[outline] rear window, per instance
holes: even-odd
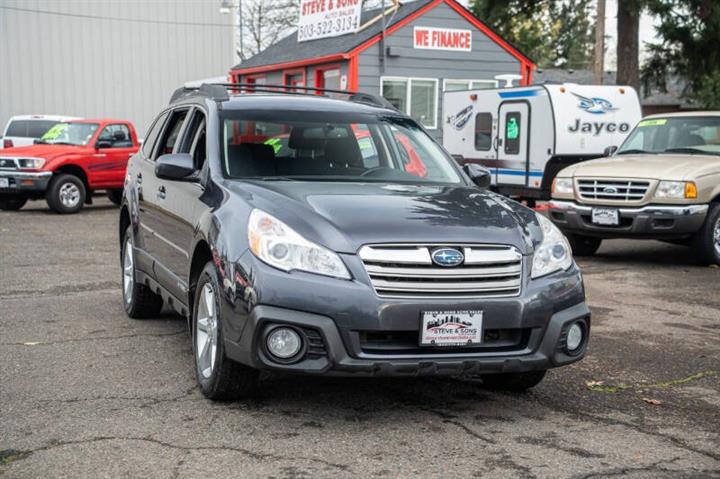
[[[47,120],[14,120],[9,125],[4,136],[20,137],[39,138],[46,132],[56,124],[58,123],[57,121]]]

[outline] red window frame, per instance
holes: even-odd
[[[338,78],[340,78],[342,74],[342,65],[338,63],[333,64],[323,65],[315,67],[315,88],[325,88],[325,84],[324,73],[327,71],[338,70]],[[320,94],[322,93],[316,90],[316,94]],[[340,88],[340,85],[337,86]]]
[[[306,69],[304,68],[295,69],[283,70],[283,79],[282,83],[286,88],[286,90],[290,91],[294,91],[293,86],[298,86],[298,82],[294,82],[288,85],[288,77],[300,74],[302,75],[302,85],[299,86],[307,87],[306,78]]]

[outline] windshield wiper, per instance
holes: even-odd
[[[280,176],[268,176],[264,177],[254,177],[238,178],[241,179],[249,180],[264,181],[296,181],[298,180],[292,178]]]
[[[620,151],[616,153],[617,155],[632,154],[655,154],[655,152],[647,151],[639,149],[630,149],[626,150]]]
[[[678,147],[676,148],[669,148],[664,150],[664,153],[668,153],[672,152],[677,153],[700,154],[709,155],[715,155],[719,154],[691,147]]]

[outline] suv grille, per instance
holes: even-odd
[[[609,180],[579,179],[578,184],[579,194],[582,199],[599,200],[634,201],[639,201],[644,198],[650,185],[650,181],[626,180]]]
[[[514,296],[519,294],[522,281],[522,256],[518,250],[511,246],[483,245],[453,246],[458,250],[462,250],[465,258],[461,266],[447,267],[435,265],[431,258],[431,252],[441,245],[372,245],[362,247],[359,254],[364,263],[366,270],[378,295],[382,297],[445,297]]]

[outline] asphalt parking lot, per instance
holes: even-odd
[[[196,389],[184,320],[169,313],[153,320],[128,320],[122,308],[116,227],[117,210],[103,198],[76,216],[58,216],[46,210],[44,202],[34,202],[18,213],[0,213],[0,476],[5,477],[316,477],[383,476],[536,477],[720,477],[720,269],[695,266],[686,248],[655,242],[616,241],[604,244],[595,258],[581,260],[593,316],[593,332],[588,357],[578,364],[550,372],[542,384],[526,394],[489,392],[472,380],[440,379],[394,380],[358,380],[276,376],[265,378],[260,396],[244,402],[210,403]]]

